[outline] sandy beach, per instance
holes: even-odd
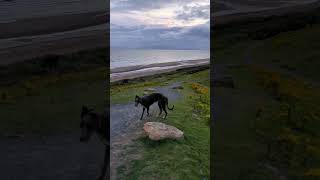
[[[148,76],[172,72],[179,70],[184,69],[195,67],[202,67],[206,66],[209,67],[210,63],[210,59],[201,59],[197,60],[181,61],[175,62],[163,63],[159,63],[147,65],[134,66],[119,68],[112,69],[110,75],[110,82],[115,82],[127,79],[133,79]]]

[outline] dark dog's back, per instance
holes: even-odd
[[[144,113],[145,107],[147,110],[148,116],[149,114],[149,107],[156,102],[158,102],[159,110],[160,108],[160,112],[159,116],[162,112],[162,110],[166,113],[165,118],[167,115],[166,107],[167,108],[170,110],[173,110],[173,107],[171,108],[168,107],[168,98],[160,93],[151,93],[153,94],[146,95],[142,97],[136,96],[136,101],[135,99],[136,105],[136,106],[140,103],[142,106],[143,104],[143,111],[140,119],[142,119]]]
[[[141,96],[141,104],[147,107],[148,106],[149,106],[158,101],[164,98],[164,96],[160,93],[151,93],[151,94],[143,96],[142,98]]]

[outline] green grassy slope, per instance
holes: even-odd
[[[214,87],[215,97],[221,99],[218,109],[221,110],[214,127],[214,144],[213,153],[214,161],[213,172],[217,179],[284,179],[319,179],[320,155],[319,133],[315,130],[320,128],[319,109],[320,103],[319,94],[319,72],[317,68],[319,64],[318,51],[320,43],[319,38],[319,11],[283,17],[275,17],[239,24],[221,27],[216,30],[216,41],[215,62],[222,64],[235,64],[240,66],[228,69],[225,73],[233,77],[236,89],[231,89],[219,87]]]
[[[165,75],[161,77],[153,79],[149,84],[141,83],[130,84],[128,85],[113,86],[111,98],[113,102],[121,103],[131,101],[136,92],[147,86],[160,86],[172,82],[183,82],[184,89],[181,91],[183,98],[174,103],[175,108],[165,120],[158,118],[154,118],[154,121],[160,121],[178,128],[185,133],[185,139],[181,141],[166,140],[157,142],[153,142],[147,138],[141,138],[137,140],[128,148],[127,155],[135,152],[140,152],[142,158],[130,162],[118,168],[118,175],[119,179],[203,179],[209,179],[210,130],[209,123],[210,116],[209,78],[209,70],[205,70],[193,74],[179,73],[171,75]],[[125,94],[131,94],[130,98]]]
[[[319,81],[319,75],[318,68],[320,64],[320,51],[317,49],[320,49],[320,36],[318,35],[320,32],[320,25],[313,25],[299,30],[293,31],[286,33],[282,33],[265,41],[258,46],[254,51],[253,57],[259,62],[264,63],[272,63],[277,66],[281,68],[316,80]]]

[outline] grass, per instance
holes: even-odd
[[[217,99],[216,110],[214,116],[215,122],[213,130],[213,157],[214,163],[211,171],[216,179],[281,179],[280,175],[296,180],[305,179],[319,179],[320,153],[319,134],[317,130],[320,126],[319,107],[320,103],[318,85],[310,83],[309,78],[315,83],[319,82],[318,64],[319,30],[319,11],[301,13],[280,17],[273,17],[226,25],[216,28],[213,47],[215,54],[214,61],[218,64],[236,64],[241,66],[227,69],[225,73],[233,77],[235,85],[234,89],[219,87],[214,87],[214,100]],[[246,52],[250,55],[252,65],[248,66],[246,59]],[[250,47],[253,43],[258,46]]]
[[[85,50],[77,52],[71,54],[61,55],[47,55],[7,65],[0,65],[0,86],[9,86],[30,78],[31,77],[37,77],[47,75],[57,75],[62,73],[79,72],[87,70],[106,66],[107,54],[107,48],[100,48],[94,49]]]
[[[184,89],[181,91],[183,98],[175,103],[175,110],[170,113],[166,120],[162,120],[164,123],[175,126],[184,132],[185,136],[184,140],[180,141],[169,140],[165,140],[154,142],[145,137],[137,140],[131,145],[127,154],[138,151],[142,154],[142,158],[132,161],[125,165],[119,167],[117,171],[119,179],[203,179],[209,179],[210,171],[209,165],[210,153],[210,130],[209,123],[210,115],[209,76],[209,69],[192,74],[180,73],[168,75],[153,79],[150,83],[153,85],[163,85],[172,82],[183,82]],[[137,83],[135,84],[115,86],[110,89],[120,89],[122,90],[111,96],[111,99],[120,99],[116,96],[125,97],[129,92],[133,96],[132,92],[136,92],[138,90],[132,90],[133,86],[138,89],[144,87],[145,83]],[[120,101],[125,102],[124,99],[131,102],[131,98],[124,98]]]
[[[229,70],[227,73],[231,74],[234,78],[235,85],[236,89],[224,88],[216,88],[213,99],[221,102],[212,108],[216,108],[214,116],[213,141],[213,169],[214,177],[218,179],[262,179],[269,179],[274,178],[271,172],[264,168],[260,167],[263,160],[261,156],[265,151],[265,146],[258,141],[252,128],[252,123],[255,118],[255,114],[261,103],[270,105],[270,106],[275,108],[277,107],[274,101],[269,98],[255,82],[255,79],[246,67],[238,67],[240,68]]]
[[[157,75],[154,77],[150,77],[146,79],[142,79],[134,81],[131,81],[127,84],[117,84],[111,85],[110,90],[110,102],[111,104],[120,103],[125,103],[130,102],[134,100],[135,95],[142,95],[143,90],[149,87],[160,86],[164,86],[166,85],[177,81],[182,82],[186,81],[186,77],[191,82],[199,81],[199,83],[206,84],[204,85],[209,86],[210,81],[210,77],[208,76],[207,71],[201,71],[199,72],[191,75],[187,75],[189,74],[185,72],[176,72],[168,74]]]
[[[108,70],[99,64],[104,61],[99,50],[93,50],[62,56],[53,56],[57,65],[46,71],[37,65],[47,63],[40,58],[20,63],[2,67],[1,73],[7,72],[5,82],[3,80],[0,89],[0,112],[2,121],[0,123],[0,132],[4,134],[46,134],[68,132],[73,132],[79,128],[79,117],[82,105],[88,105],[94,107],[101,112],[107,103],[106,88],[105,78]],[[95,56],[98,59],[90,62]],[[49,58],[46,55],[45,59]]]
[[[315,80],[319,80],[318,68],[320,64],[320,52],[314,50],[320,48],[320,36],[315,35],[320,33],[320,25],[313,25],[299,30],[293,31],[286,33],[282,33],[269,39],[265,41],[259,46],[255,50],[253,55],[256,60],[261,63],[271,63],[283,69],[311,78]]]
[[[269,150],[267,157],[270,161],[278,166],[287,170],[288,176],[298,179],[311,179],[320,177],[317,173],[311,173],[320,166],[320,145],[318,129],[320,126],[320,121],[319,106],[320,100],[319,89],[306,86],[299,80],[283,77],[275,72],[271,72],[263,70],[259,70],[255,69],[259,82],[274,99],[276,99],[282,108],[270,111],[270,107],[266,106],[261,110],[261,114],[256,121],[256,127],[260,132],[264,132],[264,137],[269,144]]]
[[[128,84],[130,85],[122,86],[111,86],[110,94],[111,94],[110,100],[111,104],[118,103],[126,103],[134,100],[135,95],[141,95],[141,92],[148,87],[151,87],[157,85],[161,85],[157,82],[153,81],[149,82],[145,82],[136,84],[132,83]]]

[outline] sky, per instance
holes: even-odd
[[[122,48],[126,49],[130,48],[155,49],[209,49],[210,35],[210,0],[111,0],[110,5],[110,17],[111,21],[110,26],[111,34],[110,38],[111,42],[111,48]]]

